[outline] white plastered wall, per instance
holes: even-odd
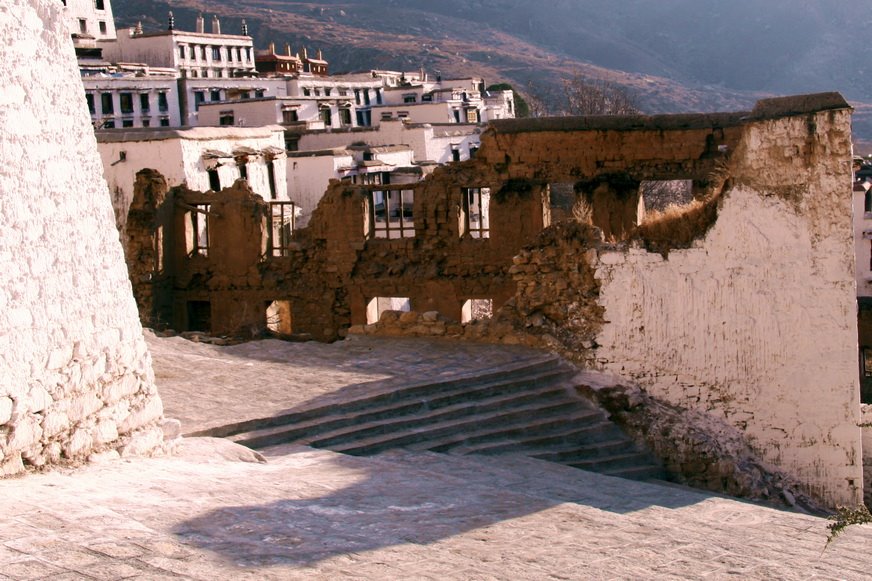
[[[752,178],[726,191],[714,228],[691,249],[670,251],[667,259],[640,249],[600,254],[596,271],[606,323],[597,339],[598,366],[605,371],[637,380],[657,397],[685,407],[705,410],[744,430],[752,444],[765,459],[799,479],[810,492],[828,504],[856,505],[861,499],[863,477],[860,436],[856,314],[851,227],[849,112],[816,114],[817,131],[833,139],[832,145],[848,152],[843,161],[829,151],[813,169],[790,144],[806,143],[807,121],[801,117],[762,122],[749,127],[734,160],[739,174]],[[806,191],[789,198],[766,190],[765,181],[797,184]]]
[[[34,466],[69,459],[82,459],[97,451],[142,453],[162,446],[162,431],[157,425],[163,410],[155,388],[150,357],[142,333],[111,208],[73,50],[60,3],[52,0],[7,0],[0,9],[0,231],[0,432],[9,436],[0,440],[0,475],[20,471],[26,462]]]

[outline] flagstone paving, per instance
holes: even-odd
[[[680,487],[623,480],[521,457],[480,458],[397,451],[372,457],[354,457],[297,446],[282,446],[265,450],[266,462],[245,448],[215,438],[186,438],[175,457],[103,461],[74,470],[60,470],[0,481],[0,579],[477,579],[868,579],[872,566],[872,527],[852,527],[825,550],[827,520],[768,508]],[[444,356],[489,367],[524,355],[513,349],[485,357],[463,346],[436,345],[430,343],[352,342],[331,345],[251,343],[241,350],[150,338],[159,384],[167,409],[190,417],[198,428],[224,421],[225,408],[208,401],[212,395],[246,413],[270,413],[374,382],[401,380],[411,367],[420,369]]]

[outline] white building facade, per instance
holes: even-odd
[[[132,199],[136,173],[145,168],[154,169],[163,175],[170,187],[182,185],[197,191],[216,191],[231,185],[238,179],[246,179],[251,189],[265,199],[279,201],[288,200],[283,129],[274,125],[255,128],[238,128],[234,127],[175,129],[154,128],[125,131],[96,131],[99,152],[103,162],[104,174],[110,190],[119,229],[124,227]]]
[[[65,15],[70,33],[75,37],[92,37],[98,41],[114,40],[116,36],[116,29],[110,0],[62,0],[65,10]]]

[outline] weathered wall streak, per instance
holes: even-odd
[[[856,376],[856,336],[850,205],[850,112],[823,112],[750,124],[729,165],[734,186],[725,191],[716,224],[694,248],[669,252],[668,259],[637,249],[601,254],[597,271],[606,322],[598,338],[597,365],[604,370],[635,379],[657,397],[685,407],[714,413],[743,429],[760,455],[804,481],[809,491],[830,504],[855,504],[861,500],[862,460],[859,432],[859,395]]]
[[[0,9],[0,199],[0,475],[23,471],[25,463],[39,465],[64,459],[79,460],[96,451],[146,452],[162,445],[162,433],[157,424],[163,412],[155,387],[150,357],[143,338],[113,218],[112,209],[85,103],[73,48],[58,2],[47,0],[8,0]]]

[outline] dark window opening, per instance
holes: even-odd
[[[164,112],[168,111],[168,101],[166,92],[158,92],[158,107],[160,112]]]
[[[451,150],[452,161],[457,162],[461,161],[461,154],[460,147],[458,146],[453,146],[452,145]]]
[[[168,117],[161,117],[160,120],[160,126],[167,127],[171,126],[170,125],[170,121]]]
[[[269,189],[270,193],[270,199],[275,199],[277,195],[276,182],[275,169],[273,161],[268,161],[266,165],[267,166],[268,182]]]
[[[114,110],[113,97],[111,93],[101,93],[101,110],[103,114],[114,114]]]
[[[219,125],[224,126],[232,126],[235,124],[234,111],[230,110],[231,111],[221,111],[219,114]]]
[[[210,91],[210,100],[213,101],[220,101],[221,99],[221,94],[220,90],[214,90],[214,89]]]
[[[205,100],[205,91],[194,91],[194,100],[195,110],[199,110],[200,106]]]
[[[125,128],[129,128],[134,126],[134,123],[132,119],[123,119],[122,122],[122,127]]]
[[[187,326],[189,331],[205,332],[207,333],[211,331],[211,303],[208,301],[187,301]]]
[[[102,35],[106,35],[107,33],[107,25],[105,21],[99,21],[98,24],[99,30]]]
[[[94,95],[90,93],[86,93],[86,99],[88,107],[90,114],[95,114],[95,110]]]
[[[340,119],[340,123],[345,126],[352,125],[351,110],[348,108],[343,108],[339,110]]]
[[[283,109],[282,112],[282,119],[283,123],[288,124],[298,122],[299,118],[298,117],[298,113],[297,109]]]
[[[150,101],[148,93],[141,93],[140,96],[140,108],[142,112],[150,112]]]
[[[248,180],[247,161],[245,160],[240,160],[237,162],[239,173],[239,177],[242,179]]]
[[[133,97],[131,93],[120,93],[120,109],[122,114],[129,114],[133,113]]]
[[[332,111],[328,108],[323,108],[319,110],[319,116],[324,123],[328,127],[332,126]]]
[[[219,192],[221,190],[221,186],[220,177],[217,169],[211,169],[207,171],[209,179],[209,189],[215,192]]]
[[[865,192],[864,211],[866,213],[872,212],[872,191]]]

